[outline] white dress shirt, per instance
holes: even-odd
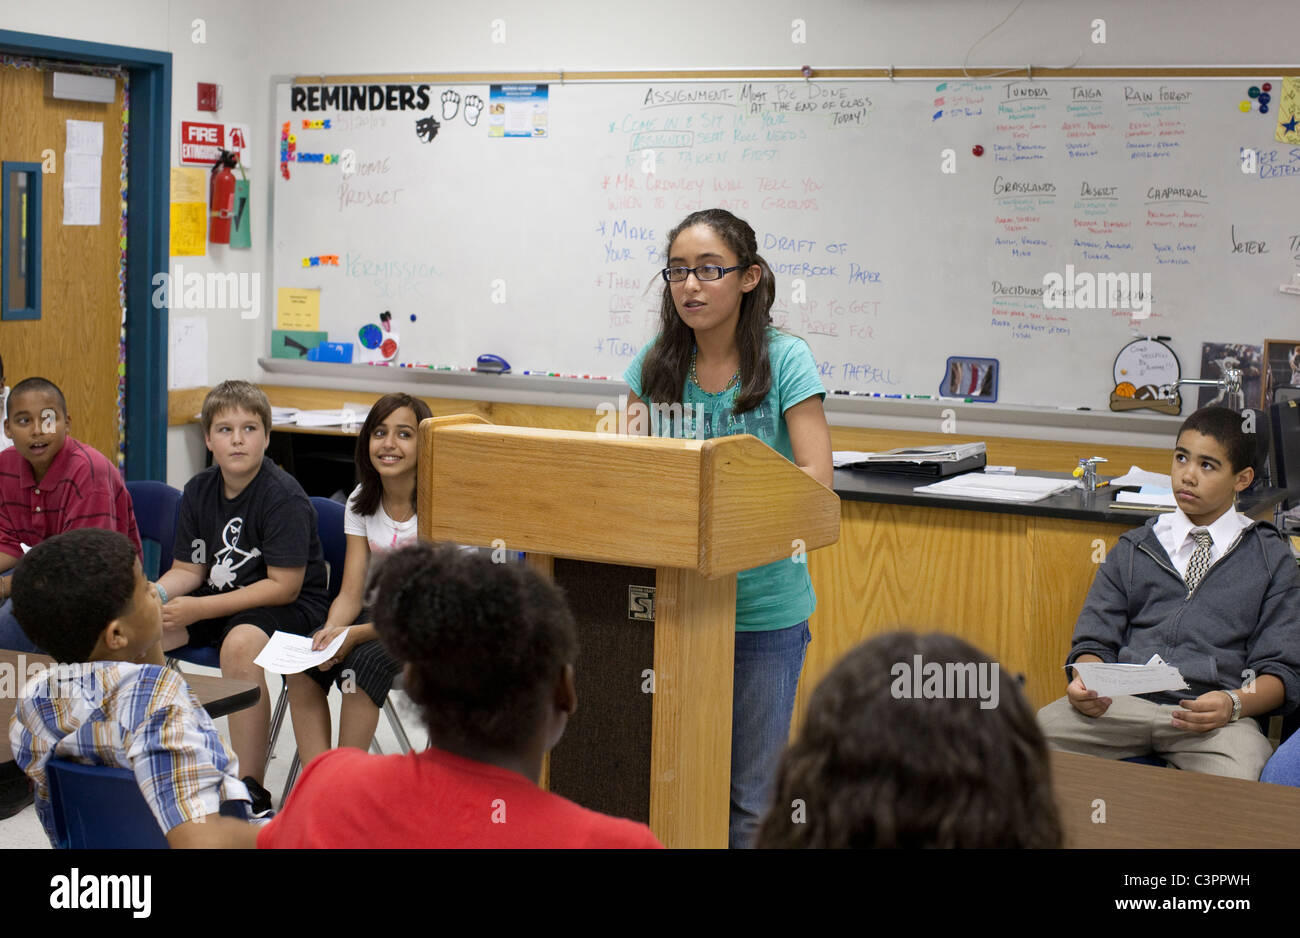
[[[1241,534],[1254,523],[1251,519],[1237,511],[1234,507],[1223,513],[1217,520],[1207,527],[1194,525],[1181,508],[1161,516],[1154,526],[1154,531],[1177,572],[1185,579],[1188,567],[1196,547],[1193,532],[1208,530],[1212,539],[1210,562],[1211,567],[1229,550]]]

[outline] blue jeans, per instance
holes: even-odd
[[[792,627],[769,631],[737,631],[736,636],[734,668],[729,844],[730,848],[749,848],[752,844],[762,815],[768,809],[781,756],[787,743],[797,687],[810,637],[807,620]]]
[[[1296,732],[1282,743],[1266,764],[1259,779],[1262,782],[1283,785],[1300,786],[1300,732]]]
[[[28,653],[43,653],[26,636],[12,612],[12,599],[6,599],[0,607],[0,648]]]

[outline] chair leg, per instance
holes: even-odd
[[[296,748],[294,754],[286,781],[280,804],[282,810],[287,800],[291,790],[294,785],[301,766],[300,754]]]
[[[404,754],[411,751],[411,744],[398,715],[390,693],[384,704],[384,712],[396,736]]]
[[[274,758],[274,751],[288,705],[287,678],[282,677],[282,687],[275,706],[272,718],[267,753],[267,764]]]

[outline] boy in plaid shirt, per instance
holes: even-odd
[[[14,612],[29,638],[57,658],[58,667],[29,682],[8,729],[16,762],[35,783],[37,812],[53,844],[55,835],[45,768],[50,757],[131,769],[151,810],[172,847],[253,846],[255,829],[243,820],[250,797],[238,774],[237,762],[180,675],[165,667],[161,649],[162,615],[158,594],[143,574],[134,546],[120,533],[100,529],[79,529],[47,539],[31,550],[13,575]]]

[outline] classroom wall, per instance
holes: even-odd
[[[1292,0],[1262,0],[1242,7],[1211,0],[1089,0],[1028,0],[1019,6],[1009,0],[724,0],[704,6],[688,0],[669,0],[637,7],[598,0],[498,0],[489,6],[425,0],[279,0],[114,0],[64,0],[56,4],[8,4],[0,17],[3,28],[171,51],[174,57],[173,118],[194,118],[195,81],[215,81],[223,85],[222,121],[245,121],[269,136],[270,82],[274,75],[453,71],[728,68],[911,66],[995,65],[1166,66],[1288,65],[1299,61],[1300,7]],[[272,312],[266,244],[271,141],[263,137],[253,172],[253,251],[212,251],[208,257],[184,260],[186,271],[256,272],[263,280],[263,314],[258,320],[240,320],[237,313],[209,310],[209,378],[239,377],[282,384],[311,385],[309,376],[264,375],[255,360],[266,353]],[[168,431],[168,482],[180,484],[202,465],[203,445],[194,427]],[[1106,44],[1091,43],[1092,20],[1106,19]],[[206,43],[192,42],[192,19],[206,19]],[[805,20],[806,43],[792,43],[792,19]],[[505,42],[492,42],[494,19],[504,20]],[[455,396],[431,386],[426,396]]]

